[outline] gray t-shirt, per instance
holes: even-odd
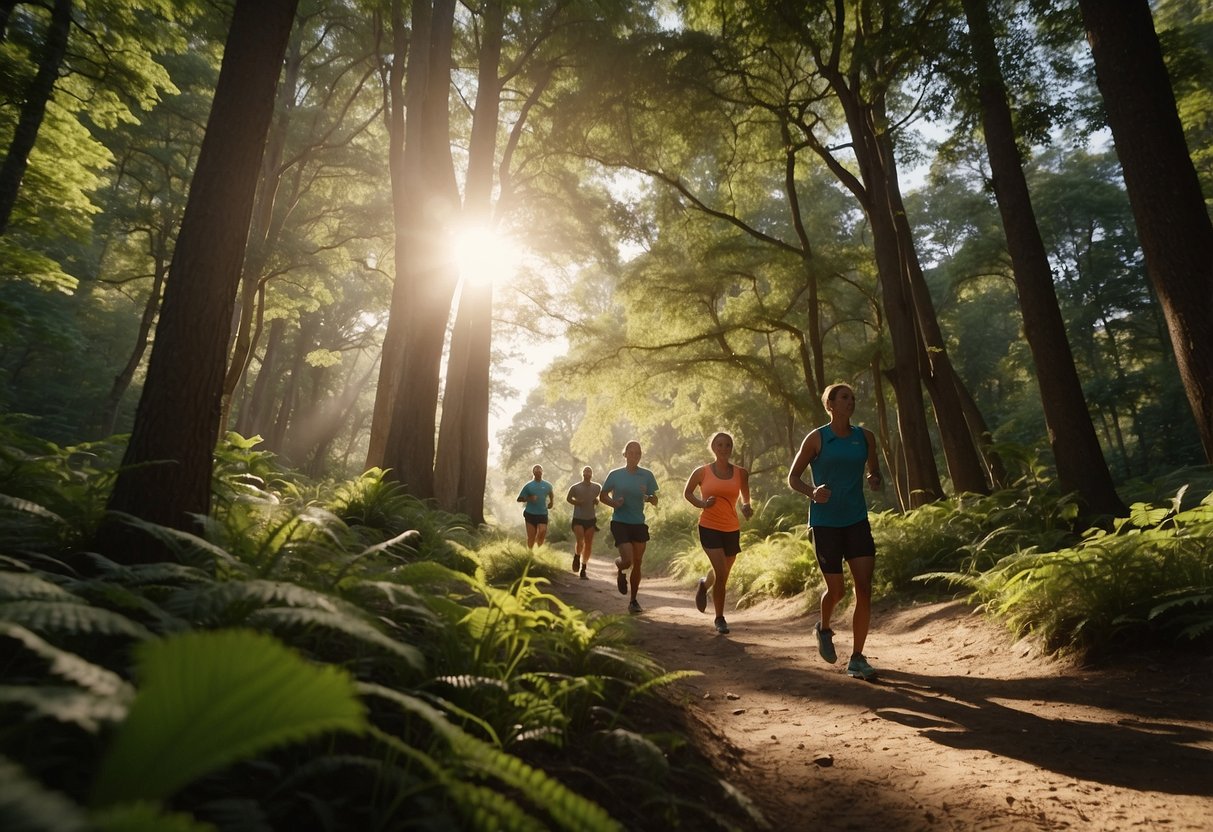
[[[570,487],[568,496],[579,501],[574,504],[573,518],[583,520],[596,520],[596,500],[601,492],[602,488],[600,484],[591,481],[587,483],[583,480]]]

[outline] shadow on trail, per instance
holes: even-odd
[[[879,686],[865,696],[880,717],[918,730],[920,735],[947,747],[971,751],[978,750],[1026,762],[1067,776],[1127,788],[1197,796],[1213,794],[1213,751],[1191,746],[1213,740],[1213,734],[1200,727],[1152,721],[1125,714],[1111,722],[1043,718],[1031,711],[1059,692],[1056,679],[1001,680],[951,676],[937,677],[886,669]],[[1081,690],[1067,690],[1061,700],[1105,708],[1088,687],[1085,698]]]
[[[669,669],[697,669],[706,675],[687,681],[691,690],[713,688],[713,669],[725,668],[755,691],[775,691],[794,700],[791,717],[812,716],[811,710],[829,706],[866,707],[880,718],[906,726],[939,745],[1015,759],[1061,775],[1106,785],[1178,795],[1213,796],[1213,732],[1198,724],[1211,718],[1207,687],[1184,679],[1183,691],[1167,690],[1173,679],[1149,674],[1150,668],[1119,669],[1114,672],[1003,679],[907,672],[883,665],[878,683],[859,683],[817,661],[804,619],[756,620],[739,611],[730,636],[718,636],[712,629],[712,615],[686,614],[691,592],[671,587],[669,581],[646,579],[640,590],[645,613],[635,618],[635,641]],[[627,600],[613,590],[556,581],[570,591],[561,593],[572,603],[609,613],[623,612]],[[946,626],[950,611],[944,607],[896,629],[903,634],[923,627]],[[1042,716],[1054,703],[1092,709],[1089,719],[1064,719]],[[755,638],[768,644],[781,635],[788,647],[756,651]],[[614,568],[599,573],[613,584]]]

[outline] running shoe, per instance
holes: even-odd
[[[715,618],[715,629],[720,634],[728,634],[730,631],[725,618],[723,616]]]
[[[580,564],[581,559],[579,553],[574,553],[572,561],[572,567],[571,571],[576,572],[580,571],[581,563]]]
[[[628,590],[628,582],[627,577],[623,571],[619,569],[617,576],[617,587],[620,594],[627,594]]]
[[[642,612],[642,608],[634,597],[628,604],[628,612],[632,614],[637,614]]]
[[[580,570],[579,576],[581,580],[588,580],[587,572],[584,566]]]
[[[848,675],[854,678],[859,678],[869,682],[877,677],[877,671],[870,665],[862,654],[854,654],[850,659],[847,669]]]
[[[832,640],[833,634],[832,630],[827,629],[823,630],[819,621],[814,627],[817,643],[819,653],[823,660],[832,664],[837,661],[837,655]]]
[[[706,578],[700,578],[695,595],[695,604],[699,612],[703,613],[706,609],[707,597],[707,593]]]

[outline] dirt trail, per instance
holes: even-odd
[[[704,673],[681,684],[686,703],[704,727],[699,740],[718,761],[718,768],[755,800],[775,830],[825,829],[948,830],[1002,829],[1213,830],[1213,657],[1150,667],[1138,661],[1131,669],[1085,670],[1042,659],[959,602],[876,610],[865,654],[882,675],[870,684],[845,676],[845,657],[850,651],[849,609],[834,619],[839,664],[827,665],[817,655],[802,601],[765,604],[755,609],[726,612],[732,634],[717,636],[710,615],[695,610],[691,591],[669,579],[644,579],[639,597],[645,613],[635,616],[635,641],[669,669],[693,669]],[[587,582],[569,574],[556,579],[554,592],[581,609],[624,614],[627,600],[617,592],[610,549],[592,559]]]

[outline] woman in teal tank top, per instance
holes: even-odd
[[[879,489],[882,485],[874,435],[867,429],[850,424],[855,408],[854,390],[847,384],[832,384],[823,392],[822,401],[831,422],[809,432],[789,470],[788,483],[790,488],[811,498],[809,520],[814,548],[826,588],[821,600],[820,619],[814,628],[820,656],[826,661],[833,664],[837,659],[830,622],[833,610],[844,596],[843,560],[849,565],[855,590],[855,606],[852,622],[854,645],[847,669],[849,676],[870,680],[877,675],[862,653],[870,625],[871,592],[875,561],[875,546],[867,516],[867,507],[863,492],[864,468],[871,489]],[[811,483],[806,484],[802,478],[808,469]]]

